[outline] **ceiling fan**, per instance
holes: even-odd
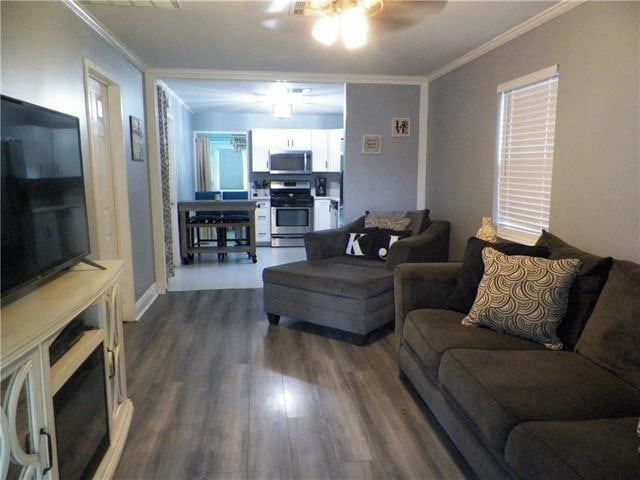
[[[261,14],[265,17],[261,22],[264,27],[280,31],[289,31],[301,28],[310,29],[313,37],[323,45],[332,46],[341,35],[344,46],[349,49],[358,48],[366,44],[370,29],[377,32],[394,31],[409,27],[419,22],[427,15],[436,13],[443,9],[447,2],[442,1],[372,0],[275,0],[263,6]]]

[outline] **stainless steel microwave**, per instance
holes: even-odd
[[[312,174],[312,155],[311,151],[299,151],[289,150],[287,151],[282,151],[270,152],[270,160],[269,162],[271,174]]]

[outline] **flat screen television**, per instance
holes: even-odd
[[[90,248],[78,118],[2,95],[0,111],[1,169],[1,293],[3,303],[10,301],[25,291],[76,263],[90,253]]]

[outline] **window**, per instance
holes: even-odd
[[[497,165],[498,172],[496,189],[495,216],[499,236],[509,239],[529,243],[537,238],[543,228],[547,230],[549,223],[550,201],[552,180],[558,77],[558,67],[554,66],[498,86],[499,99],[498,128]]]
[[[238,190],[242,191],[248,189],[248,165],[246,135],[226,134],[212,134],[208,135],[209,145],[209,158],[212,182],[212,190]]]

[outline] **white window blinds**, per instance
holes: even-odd
[[[550,68],[501,85],[498,89],[500,95],[498,159],[498,176],[496,200],[496,220],[499,235],[509,239],[526,242],[537,238],[543,228],[548,228],[552,179],[558,78],[557,65]]]

